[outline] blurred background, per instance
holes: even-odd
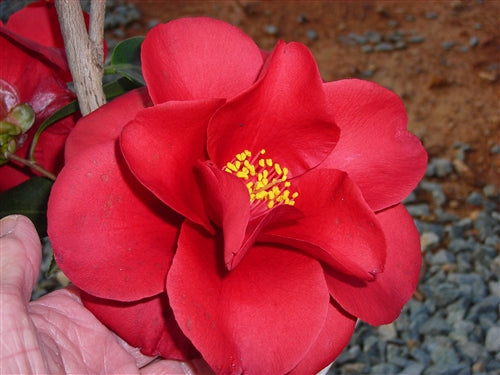
[[[326,81],[350,78],[359,78],[374,81],[396,92],[402,99],[407,109],[410,129],[421,139],[429,154],[429,164],[425,178],[405,202],[420,231],[424,261],[420,283],[413,298],[405,307],[399,319],[387,326],[371,327],[361,323],[346,350],[337,360],[328,374],[382,374],[435,375],[500,374],[500,209],[500,0],[405,1],[257,1],[235,0],[213,1],[107,0],[106,37],[110,49],[119,41],[131,36],[144,35],[157,24],[181,17],[203,15],[223,20],[239,27],[253,38],[262,49],[271,50],[279,39],[302,42],[310,48]],[[4,23],[11,11],[23,6],[26,1],[3,0],[0,4],[0,14]],[[35,296],[48,291],[47,282],[41,275],[40,286]]]

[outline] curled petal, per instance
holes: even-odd
[[[174,319],[165,293],[132,302],[122,302],[98,298],[81,291],[80,294],[83,305],[89,310],[104,324],[133,347],[140,348],[143,354],[151,356],[161,356],[168,359],[185,360],[198,355],[193,346],[182,333]]]
[[[237,255],[243,256],[246,251],[240,251],[245,237],[246,228],[250,219],[249,198],[248,191],[240,179],[225,172],[214,166],[212,162],[208,161],[204,163],[199,163],[198,169],[200,173],[202,191],[204,191],[207,210],[212,220],[222,229],[224,237],[224,259],[226,267],[230,270],[235,266],[234,259]]]
[[[220,167],[233,160],[236,155],[247,149],[256,155],[262,149],[266,149],[266,156],[289,168],[290,176],[296,176],[317,165],[329,155],[338,140],[339,131],[328,112],[320,76],[314,58],[306,47],[298,43],[285,44],[281,42],[276,47],[267,63],[264,75],[255,85],[241,95],[228,101],[212,118],[209,125],[207,147],[210,158]]]
[[[365,280],[372,280],[377,273],[383,271],[386,258],[386,245],[384,234],[376,217],[364,200],[359,190],[345,173],[337,170],[315,169],[291,181],[294,188],[299,192],[295,207],[302,213],[301,217],[295,220],[269,226],[261,236],[262,240],[286,243],[302,250],[338,270]]]
[[[143,43],[141,58],[144,77],[151,96],[155,104],[173,100],[188,100],[214,98],[229,98],[239,93],[254,83],[261,69],[263,62],[263,57],[259,49],[250,37],[237,28],[224,22],[204,17],[197,18],[184,18],[157,26],[150,31]]]
[[[200,185],[205,195],[206,206],[212,221],[222,229],[224,240],[224,260],[226,268],[230,270],[236,267],[258,238],[263,229],[272,223],[294,220],[302,214],[293,207],[285,205],[278,206],[256,217],[252,215],[248,190],[240,179],[217,168],[211,161],[199,163],[200,178]]]
[[[180,102],[169,102],[154,106],[138,113],[136,118],[125,127],[120,139],[120,144],[125,158],[130,168],[137,178],[152,192],[167,205],[189,219],[203,226],[208,230],[212,230],[206,211],[202,193],[197,183],[194,169],[199,160],[206,160],[205,144],[207,123],[214,111],[222,104],[224,100],[214,99]]]
[[[395,320],[399,315],[403,306],[414,293],[419,278],[421,265],[421,255],[419,235],[411,217],[403,205],[398,205],[378,213],[377,218],[384,231],[387,243],[387,257],[384,272],[377,275],[374,281],[364,282],[328,268],[326,274],[331,295],[341,306],[351,314],[370,324],[375,325],[387,324]]]
[[[167,279],[167,292],[173,312],[180,327],[215,372],[231,374],[276,374],[289,372],[300,362],[317,339],[324,325],[328,310],[329,300],[321,267],[317,261],[294,251],[267,246],[257,246],[250,249],[237,268],[230,272],[224,268],[222,252],[218,250],[221,238],[204,236],[194,225],[186,222],[182,228],[177,251]]]
[[[62,270],[77,287],[97,297],[125,301],[133,301],[158,294],[163,290],[165,277],[174,252],[181,218],[163,204],[137,181],[125,167],[125,163],[118,152],[116,143],[111,142],[94,147],[74,158],[63,168],[52,189],[48,205],[48,231],[54,250],[55,259]]]
[[[324,88],[335,120],[341,131],[341,136],[337,145],[323,165],[326,168],[340,169],[347,172],[361,190],[367,202],[373,210],[377,211],[401,202],[416,186],[426,170],[427,155],[419,139],[407,130],[407,116],[401,99],[394,93],[372,82],[353,79],[325,83]]]

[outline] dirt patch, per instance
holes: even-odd
[[[328,80],[357,77],[374,81],[393,90],[404,100],[408,113],[410,130],[421,138],[431,158],[438,157],[454,161],[454,172],[440,182],[452,203],[450,210],[460,210],[470,192],[491,184],[500,187],[500,90],[500,1],[443,1],[437,2],[417,1],[209,1],[179,1],[133,0],[142,15],[140,22],[128,26],[124,31],[126,36],[144,35],[152,24],[182,17],[204,15],[224,20],[239,27],[252,37],[261,48],[271,50],[278,39],[300,41],[309,47],[317,60],[323,79]]]

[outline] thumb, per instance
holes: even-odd
[[[38,277],[41,259],[41,246],[39,238],[34,226],[28,218],[20,215],[11,215],[0,220],[0,293],[9,293],[7,294],[19,293],[24,301],[28,302],[30,298],[32,290]]]

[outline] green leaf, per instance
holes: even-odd
[[[123,77],[116,80],[106,84],[103,87],[104,92],[107,100],[110,100],[127,92],[133,89],[137,88],[142,87],[142,85]]]
[[[119,74],[133,81],[141,84],[142,85],[146,85],[142,74],[141,67],[133,64],[118,64],[114,65],[110,65],[105,67],[105,74]]]
[[[44,121],[37,130],[35,134],[30,148],[29,155],[30,160],[34,160],[34,152],[39,138],[42,132],[48,127],[58,121],[78,111],[79,109],[78,102],[75,100],[60,108],[60,109],[55,112]]]
[[[142,36],[137,36],[124,40],[117,44],[113,51],[111,59],[111,65],[130,64],[140,66],[140,51],[142,43],[145,38]]]
[[[26,216],[32,220],[36,228],[40,237],[46,236],[47,230],[47,219],[46,214],[48,197],[53,183],[51,180],[41,177],[34,177],[15,187],[0,193],[0,218],[13,214],[20,214]]]
[[[144,85],[145,83],[142,75],[140,55],[141,47],[144,37],[142,36],[137,36],[125,40],[117,44],[113,51],[110,64],[104,68],[105,74],[118,74]]]

